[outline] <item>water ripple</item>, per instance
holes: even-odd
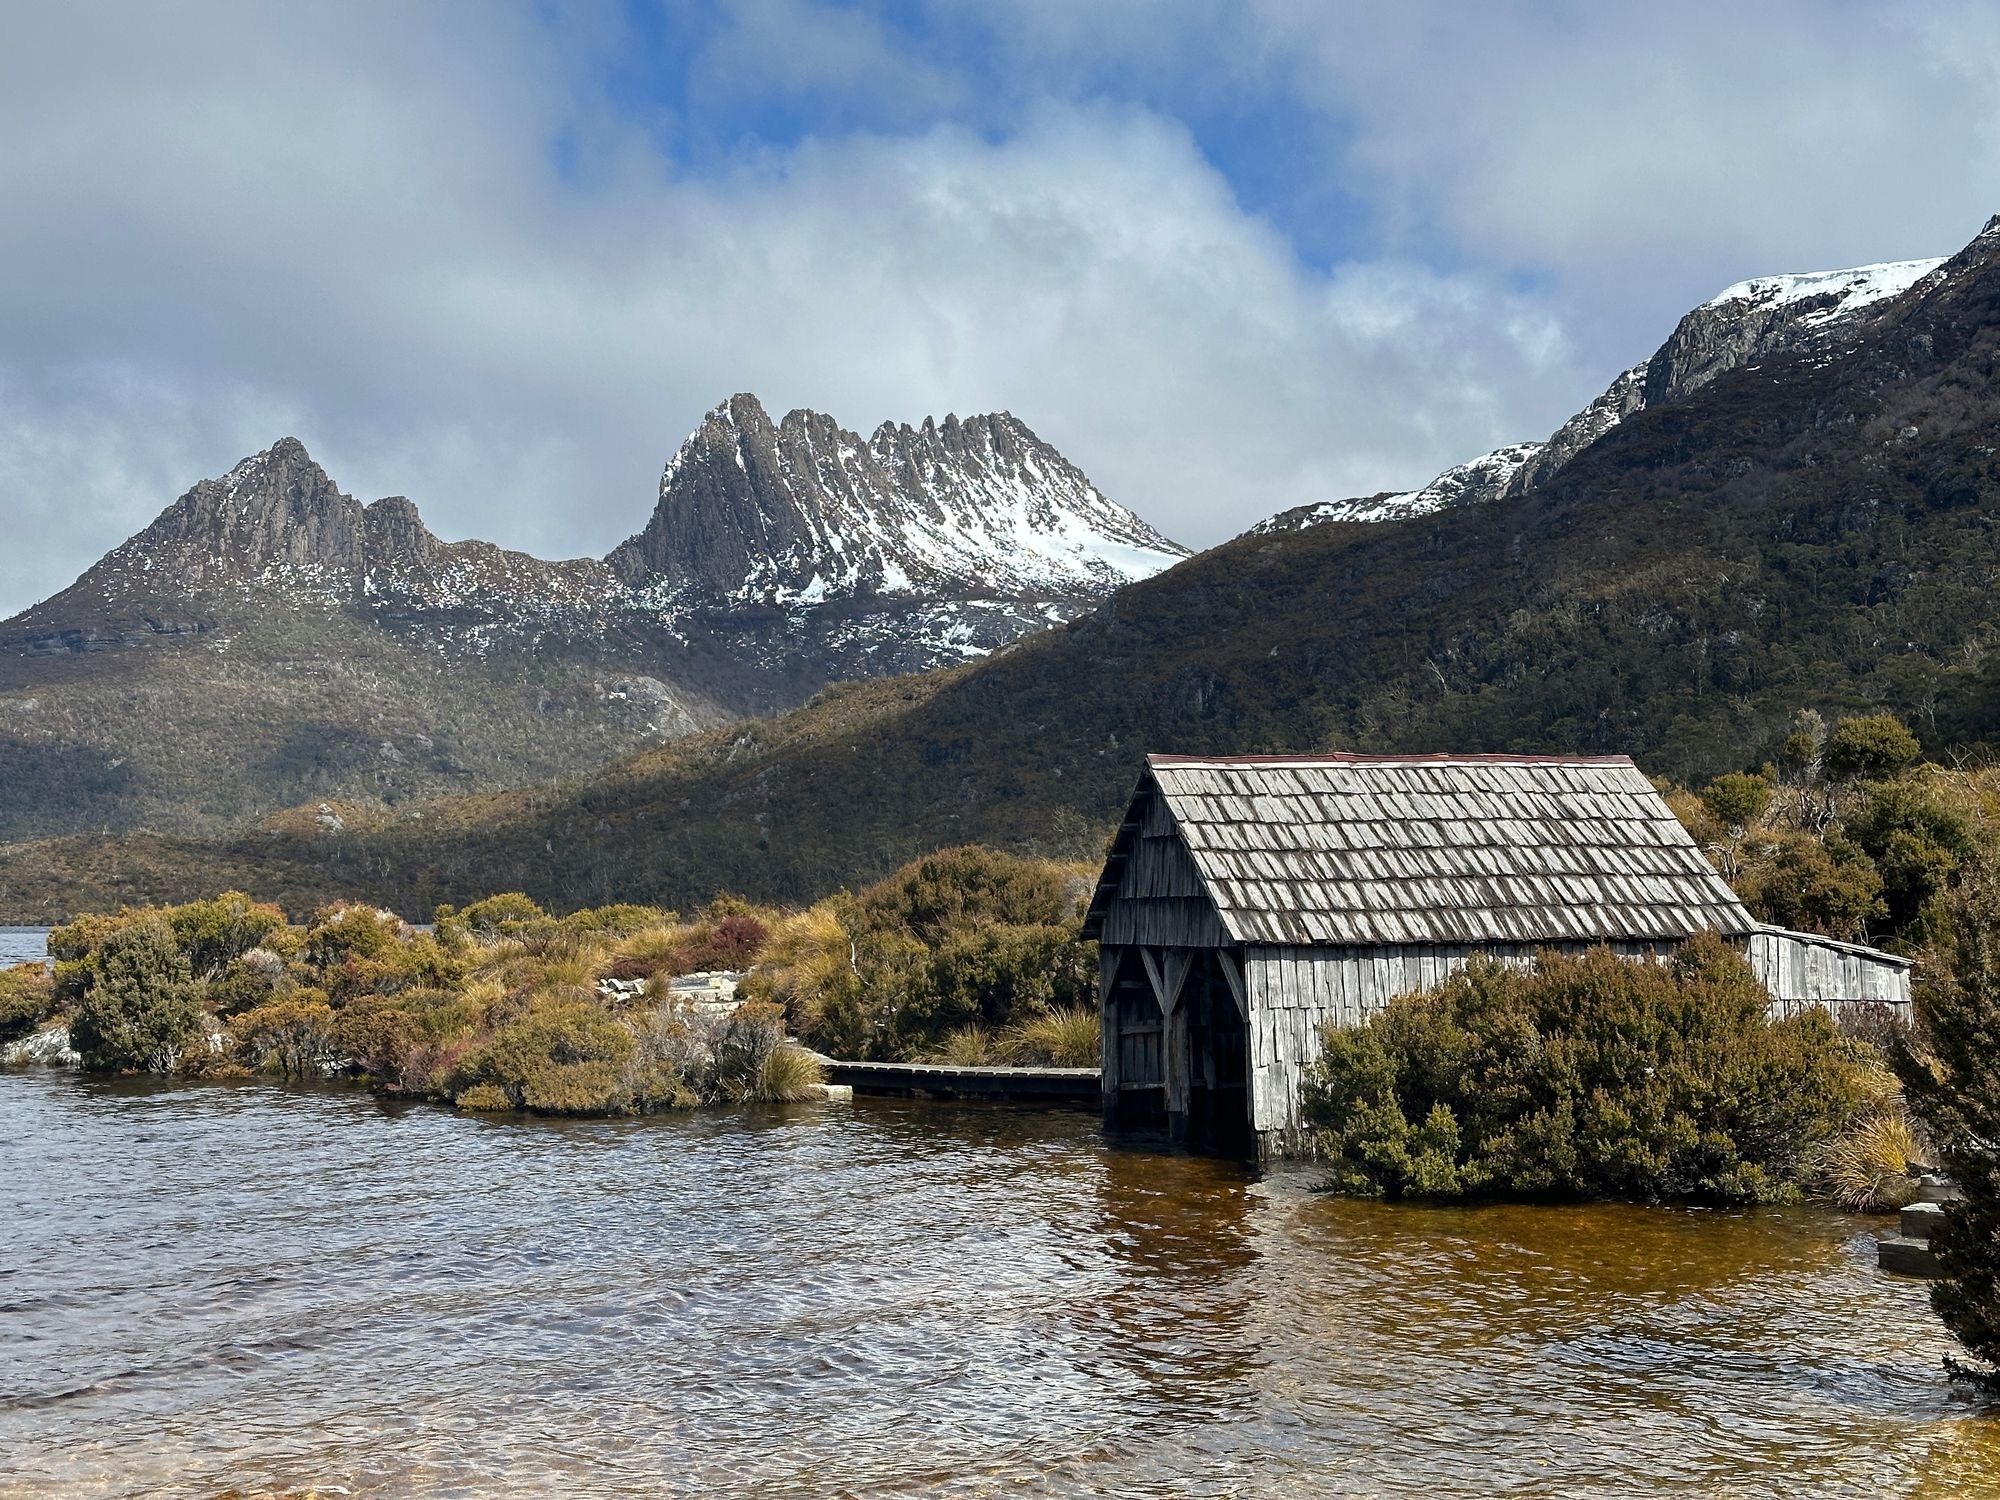
[[[2000,1488],[2000,1429],[1940,1378],[1945,1343],[1917,1286],[1875,1272],[1870,1224],[1812,1211],[1705,1214],[1598,1208],[1440,1210],[1338,1202],[1220,1163],[1111,1147],[1078,1115],[869,1103],[652,1121],[528,1124],[386,1105],[353,1092],[95,1082],[14,1074],[0,1090],[0,1494],[711,1495],[1605,1495],[1956,1495]]]

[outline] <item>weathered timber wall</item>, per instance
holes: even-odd
[[[1873,951],[1807,934],[1767,929],[1752,933],[1747,940],[1747,959],[1773,995],[1773,1015],[1788,1015],[1815,1005],[1830,1009],[1838,1021],[1845,1006],[1890,1006],[1907,1017],[1911,1007],[1910,968]]]

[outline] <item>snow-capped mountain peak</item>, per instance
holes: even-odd
[[[610,556],[621,576],[669,606],[724,601],[786,605],[855,597],[1063,598],[1101,593],[1171,565],[1186,551],[1099,492],[1084,475],[1010,413],[879,426],[867,440],[815,412],[794,410],[775,424],[756,397],[738,394],[712,410],[664,469],[657,506],[646,528]]]
[[[1687,313],[1652,358],[1622,373],[1595,401],[1571,418],[1545,442],[1510,445],[1446,471],[1421,489],[1301,506],[1253,526],[1251,534],[1291,530],[1332,521],[1389,521],[1524,493],[1548,481],[1576,455],[1641,410],[1677,401],[1731,370],[1769,355],[1817,346],[1840,335],[1844,325],[1915,290],[1949,264],[1947,257],[1880,263],[1842,270],[1755,277],[1733,284]],[[2000,215],[1994,216],[1973,244],[2000,233]]]

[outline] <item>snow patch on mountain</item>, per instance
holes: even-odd
[[[1094,598],[1177,562],[1187,552],[1100,492],[1083,474],[1009,413],[879,426],[867,440],[818,413],[794,410],[775,423],[754,396],[738,395],[713,409],[665,468],[655,513],[644,530],[611,554],[610,563],[661,609],[756,603],[780,607],[846,598]]]
[[[1799,318],[1799,327],[1815,327],[1849,316],[1869,306],[1899,296],[1945,263],[1942,257],[1875,264],[1838,271],[1798,273],[1748,279],[1728,287],[1702,306],[1714,308],[1737,302],[1760,307],[1777,307],[1829,298],[1825,306],[1812,309]]]
[[[1443,472],[1420,489],[1309,505],[1261,521],[1249,534],[1258,535],[1297,530],[1330,522],[1377,522],[1410,518],[1497,497],[1519,471],[1542,451],[1543,443],[1526,442],[1507,445]]]

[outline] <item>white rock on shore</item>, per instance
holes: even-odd
[[[48,1026],[0,1047],[0,1066],[15,1067],[31,1066],[78,1067],[81,1061],[80,1056],[72,1047],[69,1029],[65,1024]]]

